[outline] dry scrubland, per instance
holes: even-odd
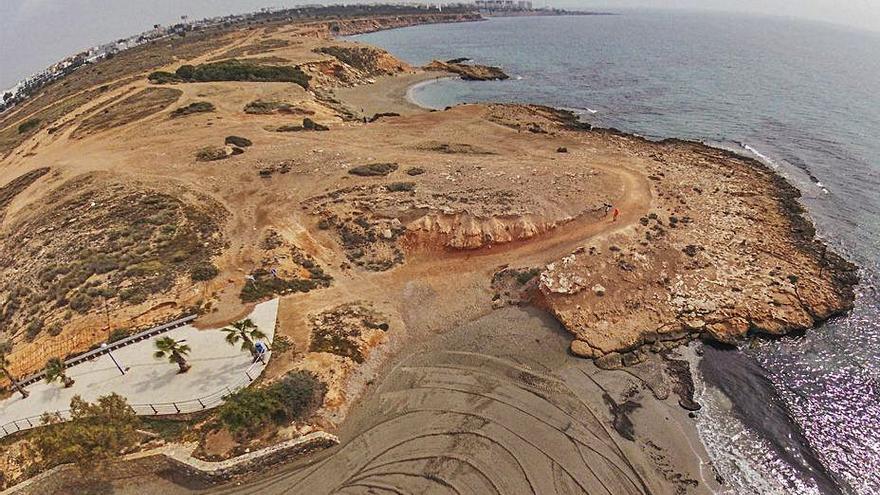
[[[248,304],[282,294],[277,333],[282,344],[268,369],[268,381],[294,370],[310,371],[323,383],[324,402],[308,423],[329,429],[339,427],[354,398],[377,378],[387,356],[400,347],[475,321],[504,306],[531,303],[550,312],[572,334],[570,350],[605,368],[636,365],[698,336],[731,342],[752,332],[778,334],[809,327],[852,306],[855,268],[817,242],[796,201],[797,191],[756,162],[683,141],[654,142],[577,123],[567,112],[527,105],[465,105],[439,112],[420,111],[393,99],[379,116],[364,112],[363,97],[403,78],[409,81],[436,77],[439,69],[470,79],[502,77],[497,70],[443,63],[417,69],[376,48],[334,40],[330,34],[360,32],[428,21],[468,19],[453,18],[392,18],[259,26],[191,36],[127,52],[57,82],[0,120],[0,332],[15,345],[9,361],[17,376],[38,370],[45,362],[47,348],[62,355],[85,349],[107,338],[108,326],[118,334],[198,310],[205,326],[229,322],[248,312]],[[692,486],[671,475],[647,482],[642,478],[661,461],[635,468],[626,458],[655,459],[648,450],[621,449],[602,424],[589,421],[578,435],[601,432],[595,452],[613,452],[604,471],[586,478],[551,467],[540,476],[558,476],[557,488],[587,489],[618,470],[626,492],[671,491]],[[201,438],[204,451],[219,457],[301,433],[302,429],[283,428],[257,440],[213,433]],[[514,395],[557,390],[545,400],[567,407],[578,400],[556,382],[520,375]],[[464,363],[451,353],[427,360],[469,368],[486,357]],[[508,361],[493,366],[493,381],[521,371]],[[564,418],[552,414],[545,419],[556,436]],[[615,223],[606,214],[608,203],[623,213]],[[512,333],[509,338],[532,341],[528,334]],[[524,399],[528,409],[550,407]]]

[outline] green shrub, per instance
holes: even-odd
[[[149,81],[155,84],[165,84],[177,82],[181,82],[183,80],[175,74],[170,72],[164,71],[157,71],[152,73],[148,77]]]
[[[252,141],[246,138],[238,136],[227,136],[224,141],[226,145],[231,145],[241,147],[248,147],[252,145]]]
[[[297,132],[305,130],[302,126],[298,125],[282,125],[275,129],[276,132]]]
[[[33,118],[21,123],[18,127],[18,134],[24,134],[36,128],[41,124],[41,120],[37,118]]]
[[[136,305],[145,302],[147,298],[147,294],[142,290],[138,288],[130,288],[120,291],[120,299],[128,303]]]
[[[131,333],[130,329],[124,328],[117,328],[112,330],[108,338],[108,343],[113,343],[128,337]]]
[[[48,329],[48,333],[52,336],[56,336],[60,334],[63,330],[63,325],[59,322],[55,322],[49,326]]]
[[[34,340],[44,328],[44,320],[38,318],[31,321],[28,325],[26,329],[26,336],[29,341]]]
[[[80,313],[86,313],[91,307],[93,303],[93,298],[87,294],[83,292],[78,292],[74,297],[70,299],[69,304],[70,308]]]
[[[126,399],[116,394],[99,397],[95,403],[89,403],[76,396],[70,401],[71,421],[63,423],[57,414],[46,413],[42,417],[42,423],[48,426],[34,430],[32,438],[32,444],[46,468],[66,463],[74,463],[85,473],[94,475],[95,471],[107,467],[111,461],[118,459],[121,453],[136,446],[140,436],[137,432],[140,422],[132,408],[127,404]]]
[[[396,182],[387,185],[386,187],[389,192],[409,192],[415,190],[415,183],[411,182]]]
[[[323,399],[326,392],[326,386],[311,373],[307,371],[293,371],[286,375],[272,386],[283,409],[285,419],[289,421],[302,419],[308,416],[323,403]]]
[[[206,281],[215,278],[219,273],[219,269],[213,264],[208,262],[204,262],[193,267],[191,271],[191,277],[193,281]]]
[[[297,67],[283,66],[262,65],[232,59],[223,61],[194,66],[188,65],[183,65],[173,74],[165,72],[155,72],[150,75],[150,80],[158,83],[179,81],[192,82],[237,81],[270,82],[293,82],[307,89],[310,77]]]
[[[227,397],[225,402],[219,409],[218,420],[232,432],[252,433],[263,427],[274,424],[280,425],[305,418],[321,405],[326,391],[326,386],[311,373],[306,371],[292,371],[276,382],[263,388],[245,388]]]
[[[235,432],[242,430],[253,431],[273,421],[281,409],[281,404],[269,388],[245,388],[227,397],[225,402],[219,411],[218,418],[230,431]]]
[[[304,118],[303,121],[302,127],[307,130],[321,131],[325,131],[329,130],[329,127],[318,123],[309,118]]]
[[[175,71],[176,76],[184,80],[192,79],[195,72],[195,67],[191,65],[183,65]]]
[[[347,173],[358,176],[385,176],[395,171],[398,167],[398,163],[375,163],[355,167],[349,170]]]
[[[215,106],[211,103],[206,101],[198,101],[185,106],[178,108],[171,112],[171,117],[173,118],[180,117],[196,113],[201,113],[212,112],[215,110]]]

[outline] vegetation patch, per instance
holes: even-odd
[[[209,262],[204,262],[196,264],[191,270],[190,273],[192,281],[206,281],[215,278],[220,272],[218,268],[213,264]]]
[[[415,190],[415,182],[394,182],[386,186],[389,192],[411,192]]]
[[[107,467],[109,463],[117,459],[121,453],[131,450],[137,445],[141,435],[137,432],[140,422],[133,409],[129,406],[124,398],[116,394],[99,397],[95,403],[89,403],[76,396],[70,401],[71,421],[63,422],[58,414],[47,413],[42,416],[42,422],[48,426],[36,429],[33,433],[32,444],[42,460],[45,469],[66,463],[74,463],[84,473],[94,474]]]
[[[417,147],[418,150],[437,152],[447,154],[459,154],[482,155],[493,155],[495,153],[487,149],[469,144],[463,143],[454,143],[430,141],[422,144]]]
[[[212,112],[215,110],[215,106],[211,103],[206,101],[198,101],[185,106],[178,108],[171,112],[171,117],[175,118],[197,113],[203,113]]]
[[[223,220],[219,204],[199,205],[187,203],[176,197],[153,190],[139,188],[134,184],[105,183],[89,175],[66,183],[36,204],[27,206],[19,220],[0,234],[0,331],[24,331],[32,321],[41,320],[45,324],[32,332],[54,328],[77,314],[139,304],[154,294],[165,293],[177,283],[178,277],[187,276],[197,267],[207,263],[220,249],[219,225]]]
[[[253,387],[245,388],[227,397],[225,402],[220,408],[217,416],[220,423],[241,438],[246,438],[255,434],[264,428],[289,424],[290,422],[306,419],[323,404],[326,387],[316,376],[307,371],[292,371],[276,382],[264,387]]]
[[[359,176],[386,176],[397,170],[399,166],[397,163],[375,163],[354,167],[348,170],[348,174]]]
[[[379,335],[388,330],[389,326],[385,318],[364,303],[349,303],[318,314],[311,318],[312,331],[309,350],[313,352],[325,352],[348,358],[357,363],[363,362],[365,357],[364,352],[367,347],[372,336]]]
[[[289,124],[280,126],[273,129],[267,128],[276,132],[289,132],[312,131],[328,131],[329,127],[318,123],[309,118],[304,118],[302,124],[303,125],[295,125]]]
[[[245,148],[243,147],[248,147],[252,145],[252,141],[246,138],[237,136],[227,136],[224,141],[226,145],[230,145]]]
[[[269,298],[275,295],[280,295],[298,292],[308,292],[315,289],[329,286],[333,278],[322,269],[312,258],[296,247],[286,242],[275,231],[269,231],[262,244],[263,251],[262,266],[250,274],[240,294],[242,302],[252,302]]]
[[[19,134],[25,134],[39,127],[42,121],[38,118],[31,118],[20,124],[17,128]]]
[[[504,268],[493,275],[491,286],[495,293],[493,297],[493,303],[497,306],[502,306],[508,304],[522,304],[528,302],[531,298],[532,293],[536,288],[539,281],[539,276],[541,272],[541,268]]]
[[[222,61],[196,65],[184,65],[178,68],[173,75],[167,72],[155,72],[149,75],[149,81],[158,84],[177,82],[205,82],[228,81],[267,82],[291,82],[307,88],[310,77],[297,67],[287,66],[265,65],[249,62],[245,60],[230,59]]]
[[[118,102],[111,104],[84,120],[71,135],[76,138],[107,130],[140,120],[165,109],[178,100],[182,94],[180,90],[169,88],[146,88]]]
[[[322,131],[328,131],[329,127],[316,122],[309,118],[304,118],[303,121],[302,126],[305,130]]]
[[[300,108],[285,102],[256,100],[247,104],[244,108],[244,112],[250,114],[266,115],[278,113],[281,114],[289,114],[312,115],[316,113],[312,110]]]
[[[221,160],[229,157],[230,154],[225,147],[215,146],[207,146],[198,150],[195,155],[196,161],[205,162]]]

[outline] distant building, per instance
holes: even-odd
[[[525,0],[476,0],[475,4],[478,9],[488,11],[525,11],[532,10],[532,2]]]

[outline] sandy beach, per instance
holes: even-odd
[[[347,88],[339,88],[334,91],[337,97],[364,116],[368,118],[380,113],[396,113],[402,115],[410,115],[423,112],[425,109],[416,104],[409,96],[410,89],[420,84],[449,77],[449,75],[441,72],[425,71],[418,71],[409,74],[390,76],[384,76],[376,78],[374,83]]]

